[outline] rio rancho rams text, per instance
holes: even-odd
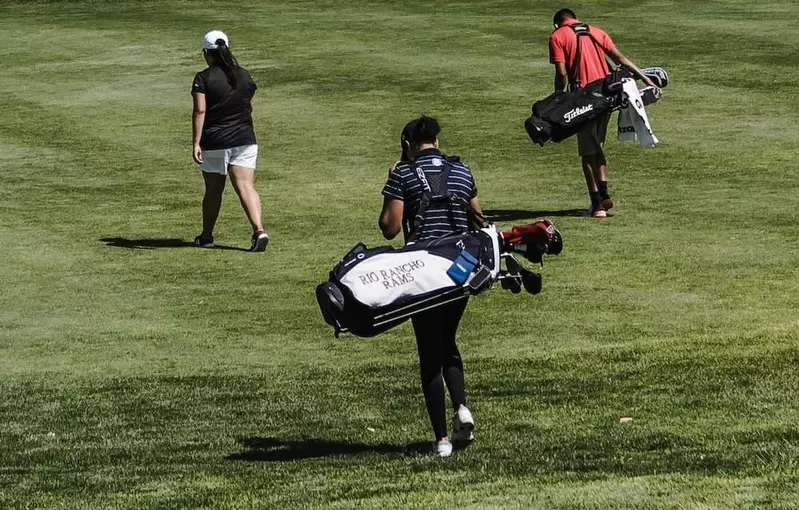
[[[365,286],[382,285],[385,289],[389,289],[401,286],[414,281],[414,272],[425,267],[425,263],[422,259],[417,259],[385,269],[380,269],[363,273],[358,276],[360,283]]]

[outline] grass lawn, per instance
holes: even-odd
[[[545,48],[553,14],[562,3],[506,0],[428,2],[203,0],[0,2],[0,169],[0,508],[593,508],[797,508],[799,499],[799,177],[796,161],[799,127],[797,3],[790,1],[579,1],[570,5],[585,20],[604,27],[633,62],[667,67],[673,79],[662,102],[649,108],[653,126],[662,143],[652,151],[610,140],[607,146],[614,217],[601,222],[574,215],[588,206],[574,140],[541,148],[530,143],[521,125],[533,101],[549,93],[553,72]],[[473,166],[483,204],[504,227],[548,216],[565,235],[564,254],[546,261],[543,294],[518,297],[498,289],[470,304],[459,335],[478,440],[445,462],[429,454],[431,434],[419,387],[415,348],[409,324],[373,339],[335,338],[320,316],[312,290],[353,243],[383,244],[376,223],[387,169],[397,156],[402,124],[422,111],[440,118],[442,148]],[[201,68],[200,39],[212,27],[227,31],[234,52],[258,84],[255,118],[261,153],[257,180],[272,241],[266,254],[246,254],[250,230],[234,194],[228,189],[215,238],[227,249],[199,250],[187,246],[200,229],[201,177],[190,156],[190,83]]]

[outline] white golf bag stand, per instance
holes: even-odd
[[[316,287],[316,297],[325,322],[334,328],[336,337],[343,332],[349,332],[357,336],[370,337],[395,327],[415,315],[472,295],[486,292],[499,280],[503,288],[519,294],[522,288],[532,294],[540,293],[542,285],[541,274],[526,270],[512,253],[519,253],[532,262],[541,263],[544,254],[559,254],[562,249],[562,237],[550,221],[542,221],[516,227],[509,231],[499,233],[493,225],[480,230],[412,244],[400,249],[385,246],[370,249],[359,242],[330,273],[329,280]]]

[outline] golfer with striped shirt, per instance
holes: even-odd
[[[406,243],[438,238],[478,228],[476,220],[470,221],[470,210],[481,213],[475,182],[471,170],[456,157],[447,157],[439,151],[439,125],[435,118],[423,116],[408,123],[403,130],[401,140],[404,158],[391,168],[387,182],[383,189],[384,202],[378,223],[386,239],[392,239],[403,230]],[[469,300],[465,298],[414,317],[412,323],[417,342],[422,387],[436,442],[436,453],[443,458],[452,454],[453,444],[467,445],[473,438],[474,420],[467,406],[462,361],[456,342],[456,331]],[[432,201],[425,209],[423,205],[425,192],[444,190],[445,184],[452,198],[449,202]],[[454,412],[451,437],[447,431],[444,384],[448,389]],[[445,183],[440,183],[440,178],[446,165],[450,169]]]

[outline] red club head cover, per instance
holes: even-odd
[[[532,245],[547,245],[554,240],[554,234],[556,231],[553,223],[547,219],[530,224],[514,226],[511,230],[502,232],[503,241],[507,245],[519,244]]]

